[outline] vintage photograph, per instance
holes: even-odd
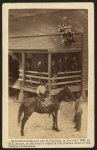
[[[8,56],[7,70],[6,75],[8,79],[8,98],[6,99],[8,107],[7,112],[8,139],[16,139],[14,140],[23,139],[46,139],[44,140],[50,139],[58,141],[58,139],[82,139],[83,144],[91,144],[91,141],[88,137],[88,132],[89,128],[88,123],[90,103],[94,101],[92,94],[91,96],[91,100],[89,98],[89,88],[90,84],[89,82],[90,76],[93,72],[93,68],[90,69],[92,73],[88,73],[90,72],[89,65],[90,65],[89,61],[93,59],[92,55],[94,50],[91,49],[92,53],[90,53],[89,48],[89,35],[93,33],[89,33],[90,26],[89,21],[89,8],[78,7],[68,8],[55,7],[53,4],[54,7],[27,8],[17,7],[13,7],[9,8],[7,12],[8,18],[7,31],[8,29],[7,38],[8,46],[6,49],[6,56]],[[47,147],[56,144],[48,141]],[[24,147],[21,143],[20,144],[15,143],[17,147]],[[8,145],[14,147],[15,145],[10,141]],[[57,144],[67,146],[62,141]],[[39,147],[43,147],[42,143],[37,142]],[[88,138],[87,142],[84,140]],[[93,88],[92,84],[91,82],[91,87]],[[93,129],[93,124],[91,124],[91,125]]]

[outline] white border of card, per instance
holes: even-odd
[[[94,110],[94,4],[91,2],[72,2],[68,3],[63,2],[65,3],[4,3],[2,7],[3,9],[2,18],[3,26],[2,30],[3,42],[3,56],[2,54],[3,62],[3,100],[2,98],[3,106],[3,116],[2,133],[3,137],[2,140],[2,144],[4,148],[8,148],[9,147],[9,143],[13,140],[14,141],[18,141],[16,140],[23,142],[22,139],[10,139],[8,136],[8,13],[9,9],[88,9],[88,53],[89,51],[88,56],[88,121],[87,134],[87,138],[80,139],[77,139],[79,144],[74,143],[73,140],[75,139],[67,139],[71,141],[71,145],[70,142],[66,144],[56,144],[50,145],[51,144],[45,145],[44,143],[41,147],[41,144],[40,146],[36,144],[35,147],[38,148],[69,148],[73,147],[77,148],[77,147],[81,148],[86,147],[93,147],[95,144],[94,134],[95,130],[94,125],[94,115],[95,117]],[[59,138],[60,141],[64,140]],[[17,147],[17,145],[16,147],[14,146],[16,149]],[[22,147],[18,147],[19,149],[20,148]],[[33,145],[32,148],[34,148]],[[27,139],[30,140],[32,139]],[[57,139],[52,139],[55,140]]]

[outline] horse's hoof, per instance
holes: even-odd
[[[24,133],[21,133],[21,136],[24,136]]]
[[[52,130],[55,130],[55,127],[52,127]]]
[[[55,131],[59,132],[60,130],[59,129],[55,129]]]
[[[75,125],[73,128],[77,129],[76,128]]]
[[[76,129],[75,132],[79,132],[80,130],[81,129]]]
[[[52,129],[58,132],[60,131],[58,128],[52,127]]]
[[[23,134],[21,134],[21,136],[26,136]]]

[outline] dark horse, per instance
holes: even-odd
[[[58,110],[59,110],[61,102],[64,101],[65,101],[66,97],[68,97],[71,101],[73,97],[73,95],[69,88],[68,87],[64,87],[59,93],[53,96],[51,96],[51,100],[52,102],[49,106],[45,107],[42,107],[40,99],[36,96],[30,97],[23,101],[24,102],[20,105],[19,109],[18,118],[18,122],[19,124],[22,116],[22,113],[24,113],[21,124],[21,135],[24,136],[24,128],[25,124],[29,118],[32,114],[33,112],[42,113],[40,114],[48,113],[52,115],[53,119],[53,125],[52,129],[56,131],[59,131],[57,123]]]

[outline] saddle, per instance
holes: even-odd
[[[43,103],[44,107],[48,107],[48,106],[52,105],[53,102],[52,101],[50,97],[46,97],[48,98],[45,98]]]
[[[50,97],[48,97],[44,99],[43,99],[40,97],[37,98],[38,102],[37,100],[38,105],[42,107],[43,108],[45,108],[51,105],[52,105],[52,101],[51,101]]]
[[[37,112],[41,113],[41,114],[45,113],[49,113],[57,110],[60,108],[60,103],[56,102],[58,101],[52,100],[52,98],[48,97],[44,99],[44,101],[40,99],[42,98],[38,97],[37,98],[37,107],[36,108]]]
[[[51,103],[51,101],[49,102],[50,101],[46,98],[47,99],[43,101],[43,99],[42,101],[40,97],[35,98],[37,99],[37,106],[36,104],[37,108],[36,106],[36,112],[43,114],[43,113],[47,113],[51,112],[52,101]]]

